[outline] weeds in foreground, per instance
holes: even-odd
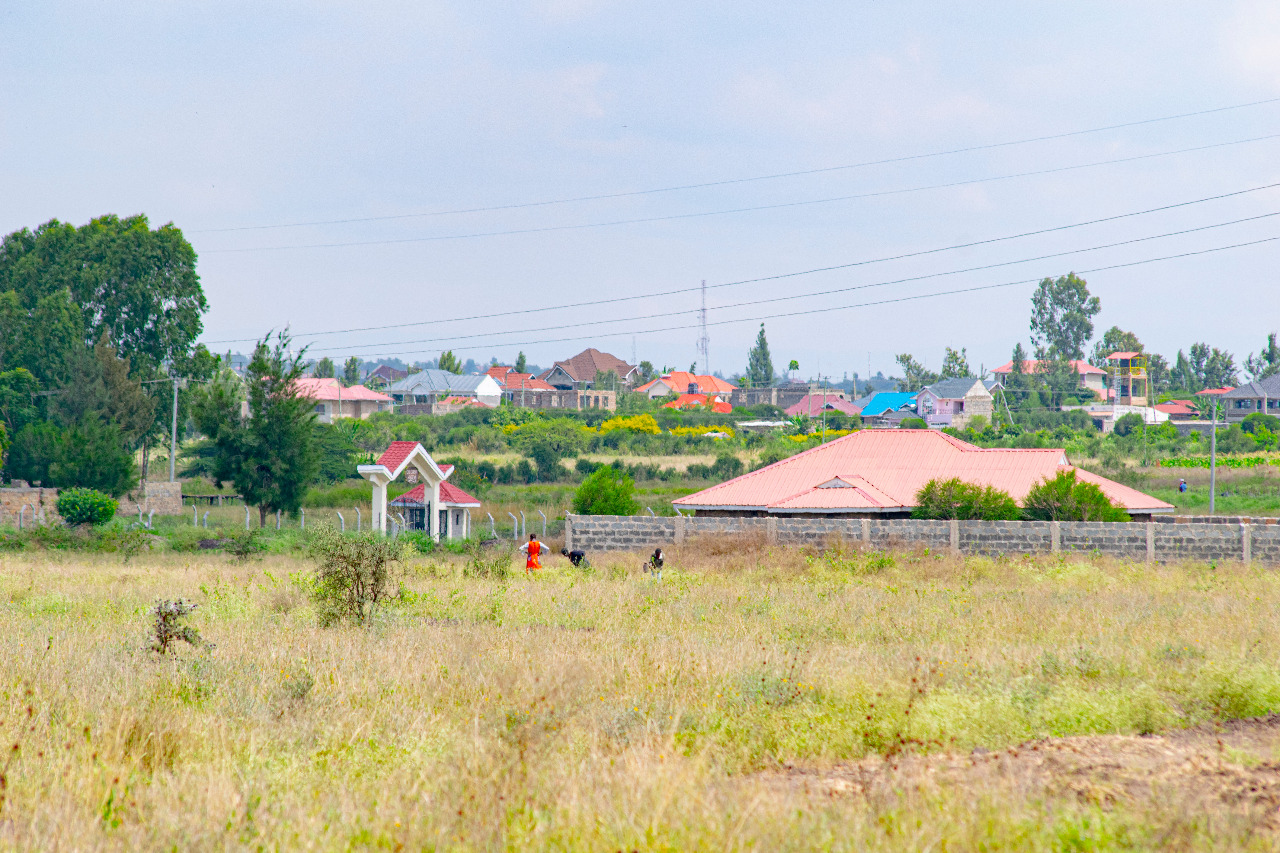
[[[393,567],[403,559],[404,547],[398,541],[372,533],[342,534],[329,523],[317,527],[308,546],[308,553],[318,564],[310,592],[322,627],[345,621],[358,625],[368,625],[377,608],[390,593]]]
[[[506,580],[510,577],[515,550],[511,544],[500,544],[487,547],[477,540],[473,540],[466,545],[466,561],[463,567],[463,576],[471,578],[487,578],[497,580]]]
[[[197,604],[178,599],[176,600],[162,600],[156,603],[151,612],[153,617],[151,650],[162,655],[168,654],[174,651],[174,644],[180,641],[196,647],[202,646],[213,647],[203,639],[197,629],[185,623],[185,619],[198,608]]]

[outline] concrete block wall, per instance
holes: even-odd
[[[42,516],[47,524],[59,523],[60,519],[56,510],[58,489],[28,487],[24,488],[0,488],[0,524],[17,525],[22,506],[28,507],[24,517],[27,524]],[[181,482],[147,482],[140,492],[120,497],[116,514],[124,516],[136,516],[140,505],[144,516],[154,509],[157,515],[184,515],[181,493]]]
[[[1098,553],[1122,558],[1153,561],[1211,561],[1232,560],[1280,566],[1280,524],[1164,523],[922,521],[911,519],[752,517],[615,517],[570,515],[566,523],[566,541],[587,551],[636,550],[678,544],[701,535],[753,535],[784,546],[822,545],[835,538],[864,543],[876,548],[919,547],[970,554]]]

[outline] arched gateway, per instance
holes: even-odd
[[[402,510],[408,528],[428,531],[433,539],[466,538],[470,533],[470,510],[481,506],[479,501],[458,487],[445,482],[454,470],[452,465],[438,465],[418,442],[398,441],[392,443],[375,464],[357,466],[358,473],[372,483],[373,527],[385,533],[387,528],[387,487],[411,466],[418,472],[421,484],[390,503],[393,508]]]

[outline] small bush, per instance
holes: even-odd
[[[478,539],[467,543],[466,551],[467,559],[463,569],[463,575],[467,577],[505,580],[510,576],[515,549],[512,544],[500,544],[487,549]]]
[[[329,523],[317,527],[308,546],[308,554],[319,564],[310,591],[322,627],[345,621],[360,625],[367,625],[379,603],[390,594],[392,565],[402,560],[403,544],[374,533],[341,534]]]
[[[194,646],[207,645],[195,628],[183,622],[199,605],[179,600],[160,600],[152,610],[153,621],[151,650],[161,654],[169,654],[174,643],[182,641]]]
[[[238,562],[246,562],[261,553],[264,549],[260,541],[261,533],[261,528],[252,528],[252,529],[231,535],[225,539],[224,550]]]
[[[1145,426],[1145,422],[1142,416],[1135,412],[1130,412],[1117,419],[1113,428],[1113,432],[1117,435],[1123,437],[1142,430]]]
[[[904,429],[928,429],[928,424],[924,419],[916,417],[909,417],[903,419],[900,423],[899,428]]]
[[[1099,521],[1120,522],[1130,521],[1130,517],[1124,510],[1113,505],[1097,485],[1077,480],[1077,471],[1062,471],[1052,479],[1047,478],[1031,488],[1024,500],[1024,515],[1031,520]]]
[[[1014,499],[1007,493],[993,487],[964,482],[957,477],[943,481],[935,479],[925,484],[916,495],[917,506],[912,516],[921,519],[950,520],[1016,520],[1022,517],[1022,513]]]
[[[115,516],[118,504],[112,497],[97,490],[85,488],[69,488],[61,491],[57,501],[57,510],[67,524],[74,526],[83,524],[100,525],[107,523]]]
[[[609,465],[597,470],[585,479],[575,492],[573,503],[573,509],[576,514],[587,515],[633,515],[640,509],[634,498],[634,481]]]

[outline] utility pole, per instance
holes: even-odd
[[[711,367],[709,357],[709,337],[707,326],[706,281],[702,279],[701,286],[701,307],[699,313],[700,334],[697,343],[697,352],[706,374],[711,375]]]
[[[1213,409],[1211,432],[1210,475],[1210,488],[1209,511],[1211,516],[1215,514],[1216,482],[1216,438],[1217,416],[1218,405],[1215,397],[1211,402]]]
[[[171,442],[169,464],[169,482],[175,482],[176,445],[177,431],[178,397],[178,378],[175,374],[173,378],[172,412],[171,429]]]

